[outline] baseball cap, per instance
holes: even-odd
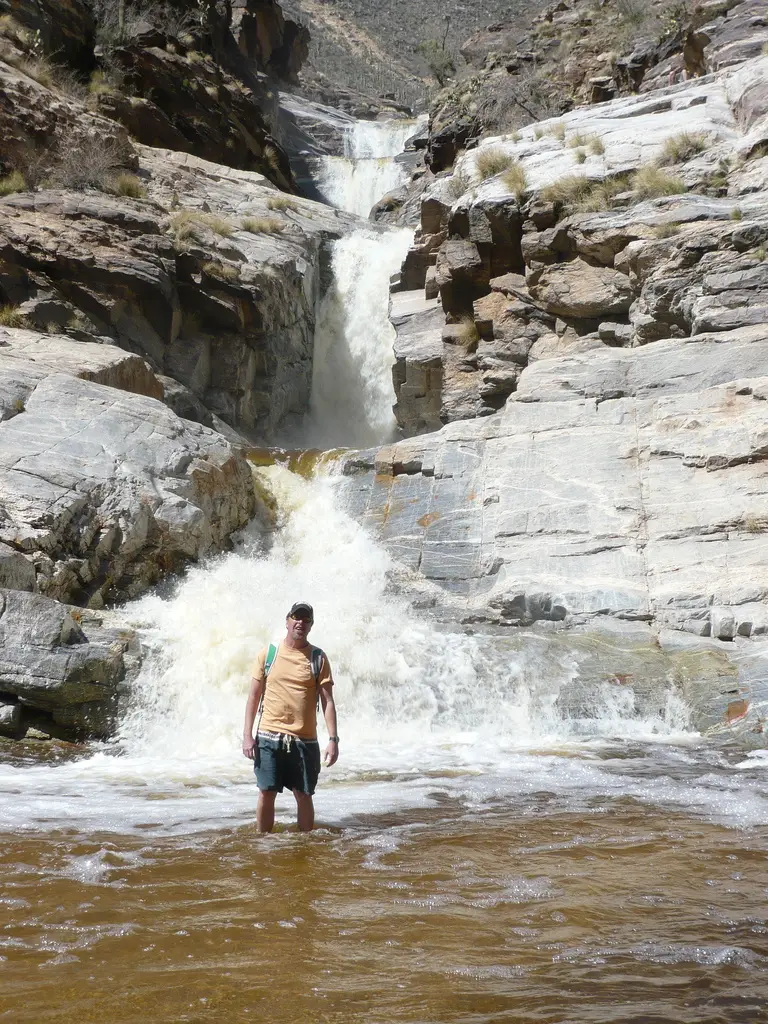
[[[292,606],[288,614],[289,617],[296,618],[308,619],[313,621],[314,617],[313,607],[308,602],[295,602]]]

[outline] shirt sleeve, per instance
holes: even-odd
[[[258,654],[252,668],[252,678],[256,679],[263,682],[265,678],[265,665],[268,648],[264,647]]]
[[[319,686],[328,685],[333,686],[334,684],[330,662],[324,652],[317,684]]]

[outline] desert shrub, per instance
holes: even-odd
[[[140,199],[146,197],[146,191],[139,178],[132,174],[128,173],[122,173],[113,177],[109,183],[109,191],[113,192],[117,195],[136,199]]]
[[[482,181],[506,170],[515,162],[513,157],[498,147],[488,147],[490,148],[478,150],[475,162],[475,166]]]
[[[201,25],[203,4],[190,5],[191,10],[185,10],[170,3],[147,1],[126,6],[122,23],[120,19],[120,0],[91,0],[97,27],[97,41],[104,46],[120,45],[135,36],[142,22],[148,23],[167,36],[179,39]]]
[[[15,305],[5,305],[0,308],[0,326],[11,328],[22,328],[26,326],[27,322],[25,316],[19,312],[19,307]]]
[[[202,268],[203,272],[210,276],[223,281],[232,281],[239,280],[240,276],[240,270],[235,266],[212,261],[204,263]]]
[[[267,205],[269,210],[286,210],[297,211],[299,208],[298,204],[292,199],[288,197],[282,196],[269,199]]]
[[[91,188],[108,191],[115,176],[114,172],[121,166],[123,154],[117,143],[102,139],[79,139],[73,139],[65,146],[51,175],[51,183],[58,187],[76,190]]]
[[[742,210],[738,206],[732,210],[730,215],[730,219],[734,221],[741,221],[744,215]]]
[[[515,162],[501,174],[501,181],[506,188],[514,195],[518,203],[520,203],[527,186],[527,178],[525,170],[519,163]]]
[[[205,55],[198,51],[192,50],[187,53],[186,58],[188,62],[194,64],[203,63],[205,60]]]
[[[19,170],[15,170],[0,179],[0,197],[9,195],[17,192],[24,191],[27,187],[23,174]]]
[[[666,139],[660,155],[657,161],[658,166],[668,166],[687,161],[706,148],[706,137],[700,133],[682,132]]]
[[[588,145],[590,152],[595,155],[603,155],[605,152],[605,147],[601,138],[595,135],[590,138]]]
[[[632,178],[632,189],[642,198],[651,198],[684,193],[687,187],[679,176],[672,174],[654,165],[647,165],[638,170]]]
[[[578,164],[582,164],[587,160],[587,155],[583,147],[575,150],[574,156]]]
[[[241,226],[243,230],[254,234],[258,233],[273,234],[282,232],[285,228],[285,223],[276,218],[260,217],[245,217],[241,222]]]
[[[539,127],[534,129],[534,140],[538,141],[543,138],[546,133],[544,129]]]
[[[646,20],[648,5],[645,0],[616,0],[616,7],[622,20],[626,23],[633,26],[639,26]]]
[[[444,85],[456,72],[455,58],[449,50],[437,40],[429,39],[420,43],[417,47],[417,51],[422,57],[429,70],[440,85]]]

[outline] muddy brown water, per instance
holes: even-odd
[[[624,795],[536,789],[516,796],[494,781],[481,798],[437,773],[430,806],[373,814],[337,814],[308,836],[291,831],[285,798],[276,834],[260,838],[242,810],[239,824],[184,835],[137,827],[124,834],[69,828],[52,807],[48,828],[2,834],[0,914],[0,1021],[26,1022],[246,1021],[396,1024],[507,1022],[753,1022],[768,1020],[768,831],[763,823],[718,822],[699,795],[696,807],[659,806]],[[615,749],[600,754],[607,769],[633,782],[690,784],[698,795],[712,787],[719,809],[729,800],[751,804],[763,792],[762,763],[730,780],[735,754],[725,756],[704,749],[674,770],[662,751]],[[333,809],[333,782],[326,779],[326,808]],[[374,790],[382,782],[360,775],[358,782]]]

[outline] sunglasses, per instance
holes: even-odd
[[[292,620],[297,621],[301,621],[309,623],[313,622],[312,618],[308,616],[299,614],[296,614],[289,616]]]

